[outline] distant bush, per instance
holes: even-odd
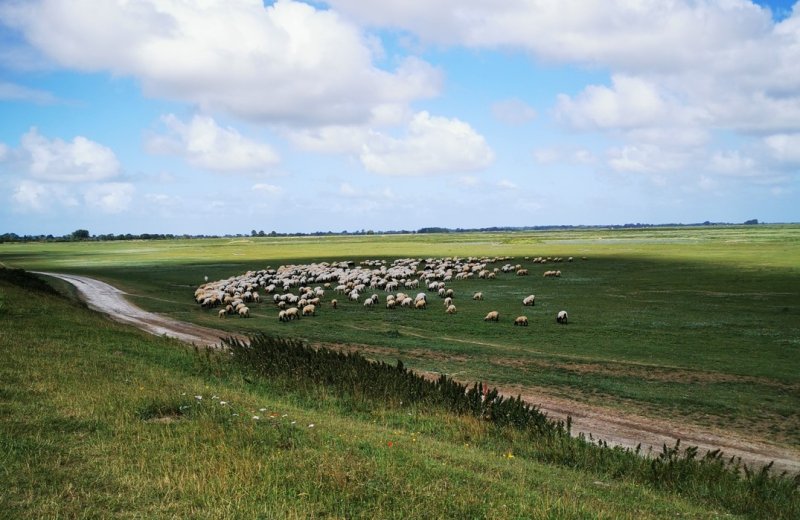
[[[280,338],[260,334],[251,337],[249,343],[232,338],[225,341],[236,360],[254,369],[262,376],[290,378],[300,385],[322,385],[358,399],[388,403],[416,404],[439,407],[454,414],[481,417],[499,426],[511,426],[521,430],[533,430],[539,434],[568,435],[564,423],[550,420],[539,409],[524,402],[519,398],[509,398],[499,395],[498,391],[477,383],[470,388],[443,375],[434,381],[426,379],[404,367],[401,361],[394,365],[368,360],[358,353],[347,353],[324,348],[315,349],[301,340]]]

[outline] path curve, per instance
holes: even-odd
[[[525,387],[497,387],[503,394],[517,396],[538,407],[552,418],[566,420],[567,416],[572,417],[572,434],[604,440],[607,444],[633,448],[640,444],[642,453],[660,454],[664,444],[672,448],[679,438],[683,447],[697,446],[702,453],[720,448],[727,457],[736,456],[750,467],[761,467],[773,461],[775,471],[786,471],[791,474],[800,474],[800,450],[773,445],[762,441],[732,435],[728,432],[715,431],[679,422],[640,416],[602,407],[549,396],[544,392]],[[156,335],[165,335],[192,344],[219,348],[222,338],[232,336],[227,332],[180,321],[161,315],[145,311],[127,301],[124,292],[104,282],[83,276],[38,271],[37,274],[59,278],[74,285],[82,298],[90,308],[107,314],[117,321],[132,325]]]
[[[201,346],[218,347],[222,344],[222,338],[232,336],[226,332],[180,321],[155,313],[148,312],[131,303],[124,297],[126,293],[107,283],[91,278],[83,276],[48,272],[35,272],[33,273],[58,278],[68,282],[76,287],[82,300],[92,309],[107,314],[113,319],[122,323],[129,324],[155,335],[172,337],[184,342]]]

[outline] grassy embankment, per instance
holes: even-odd
[[[126,289],[140,306],[179,318],[230,330],[263,331],[325,343],[368,345],[370,356],[391,361],[400,356],[412,368],[451,374],[465,381],[484,380],[500,385],[532,388],[563,397],[734,431],[787,446],[800,447],[800,305],[800,227],[794,226],[481,234],[171,241],[163,242],[0,245],[0,259],[10,265],[96,275]],[[532,272],[528,278],[502,274],[497,281],[454,281],[458,314],[446,317],[435,298],[428,312],[389,311],[381,307],[367,312],[358,304],[345,303],[335,312],[323,307],[317,317],[288,324],[277,323],[272,304],[253,305],[251,320],[217,320],[215,312],[199,309],[190,296],[205,275],[212,281],[273,265],[340,259],[452,256],[510,255]],[[558,265],[564,275],[558,279],[542,279],[541,272],[556,265],[533,265],[522,258],[541,255],[588,258]],[[570,311],[571,325],[559,328],[552,318],[562,308]],[[491,309],[499,310],[504,319],[498,324],[485,324],[481,318]],[[532,325],[525,329],[510,326],[514,315],[527,314]],[[529,293],[537,294],[537,306],[524,308],[519,301]],[[475,289],[484,291],[487,300],[474,303],[469,297]]]
[[[594,457],[574,457],[571,468],[562,463],[544,464],[540,459],[553,455],[528,434],[479,419],[419,406],[395,406],[364,399],[354,400],[332,386],[312,385],[289,377],[263,378],[233,363],[230,355],[200,354],[172,340],[148,336],[115,323],[41,287],[26,278],[10,281],[5,274],[0,281],[0,492],[0,510],[13,518],[134,516],[141,517],[309,517],[632,518],[717,517],[721,512],[773,518],[796,516],[800,506],[796,492],[788,493],[786,483],[754,477],[749,485],[719,482],[678,462],[656,481],[647,461],[638,466],[619,452],[609,452],[607,464]],[[619,460],[627,460],[629,471],[622,472]]]

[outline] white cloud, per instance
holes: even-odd
[[[572,126],[579,129],[632,129],[650,126],[674,120],[679,111],[678,107],[668,102],[655,84],[641,78],[615,74],[612,78],[612,87],[593,85],[588,86],[575,99],[565,95],[558,96],[557,115]]]
[[[688,154],[679,150],[673,150],[651,145],[645,144],[641,145],[632,145],[609,149],[608,155],[608,163],[614,171],[622,172],[645,173],[667,172],[680,170],[689,163],[690,158]]]
[[[257,193],[265,195],[280,195],[284,190],[280,187],[275,185],[263,183],[257,183],[251,187],[251,190]]]
[[[196,167],[219,172],[244,172],[261,171],[280,162],[278,155],[269,145],[246,138],[232,127],[222,128],[212,118],[203,116],[194,116],[187,124],[173,115],[169,114],[160,118],[170,134],[166,135],[151,135],[147,141],[147,149],[154,153],[170,153],[184,156],[189,163]]]
[[[198,3],[179,0],[145,0],[134,2],[110,2],[106,0],[82,0],[78,6],[74,0],[40,0],[8,4],[0,8],[0,19],[20,30],[32,45],[60,66],[89,71],[109,71],[116,75],[136,77],[149,95],[196,103],[203,111],[222,110],[250,120],[318,125],[363,123],[371,117],[373,109],[382,105],[404,105],[413,100],[437,94],[440,88],[441,74],[424,61],[412,58],[400,62],[393,72],[374,66],[376,39],[364,36],[358,27],[334,11],[318,9],[304,2],[282,0],[266,6],[259,0],[208,0]]]
[[[709,169],[714,172],[724,175],[733,176],[750,176],[755,174],[756,161],[752,158],[744,155],[738,150],[720,151],[715,153],[710,160]]]
[[[800,132],[793,134],[777,134],[766,137],[764,141],[772,157],[782,163],[795,164],[800,164]]]
[[[498,120],[509,125],[523,125],[533,120],[537,116],[536,112],[531,106],[515,98],[495,102],[491,106],[492,115]]]
[[[9,151],[9,150],[8,146],[3,143],[0,143],[0,162],[4,161],[8,155]]]
[[[26,101],[41,104],[51,104],[57,101],[55,97],[49,92],[37,89],[35,89],[12,83],[0,81],[0,100],[15,101]]]
[[[41,211],[46,209],[48,193],[46,187],[39,183],[28,181],[22,181],[16,188],[12,197],[14,202],[26,210]]]
[[[339,185],[338,195],[346,197],[361,197],[362,195],[361,191],[358,190],[349,183],[344,182]]]
[[[132,184],[126,183],[102,183],[90,186],[84,195],[84,200],[86,204],[99,210],[104,213],[114,214],[123,212],[129,208],[132,201],[135,190]]]
[[[494,153],[481,135],[474,131],[470,125],[460,120],[431,116],[425,111],[416,114],[409,125],[407,135],[399,139],[384,135],[375,135],[362,147],[360,158],[367,171],[384,175],[417,175],[464,172],[483,169],[493,161]]]
[[[503,179],[499,181],[498,180],[497,186],[503,189],[510,190],[516,189],[517,185],[513,182],[507,179]]]
[[[23,180],[17,184],[12,195],[12,200],[17,210],[27,213],[40,213],[56,211],[63,208],[76,207],[80,204],[78,199],[72,192],[69,185],[49,183],[43,183],[35,181]]]
[[[36,128],[32,128],[22,136],[20,149],[22,160],[26,165],[31,175],[37,179],[64,182],[76,182],[99,181],[114,177],[119,173],[120,165],[113,151],[105,146],[81,136],[76,136],[70,143],[57,138],[50,140],[39,134]]]

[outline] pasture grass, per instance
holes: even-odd
[[[251,377],[223,354],[196,351],[173,340],[151,336],[118,324],[43,288],[2,278],[0,290],[5,305],[0,316],[0,509],[12,518],[108,517],[191,518],[253,517],[294,518],[715,518],[719,515],[788,518],[797,512],[796,500],[766,501],[746,507],[704,497],[703,493],[672,491],[599,469],[587,470],[543,462],[525,434],[506,428],[495,428],[483,420],[424,409],[358,404],[316,384],[302,390],[283,381]]]
[[[0,261],[27,268],[61,270],[103,278],[129,292],[131,300],[147,309],[233,332],[261,332],[362,349],[375,358],[392,362],[400,356],[411,368],[448,374],[462,380],[542,389],[559,396],[733,431],[790,446],[800,445],[800,372],[800,225],[623,230],[581,230],[516,233],[260,238],[88,243],[0,244]],[[282,264],[373,258],[457,256],[511,256],[531,272],[529,278],[503,274],[496,281],[454,281],[458,314],[447,317],[435,296],[427,311],[372,309],[342,301],[336,312],[324,305],[317,317],[279,324],[272,304],[251,305],[252,320],[218,320],[215,312],[201,309],[190,296],[206,275],[210,281]],[[573,263],[557,264],[564,274],[559,279],[543,279],[540,274],[556,264],[533,265],[523,259],[527,256],[575,256]],[[569,326],[555,325],[554,314],[563,308],[570,312]],[[500,310],[501,323],[486,323],[481,320],[488,310]],[[515,315],[527,314],[531,326],[524,328],[510,326]],[[536,307],[522,307],[520,300],[531,292],[537,296]],[[469,297],[477,289],[487,294],[483,302],[473,302]]]

